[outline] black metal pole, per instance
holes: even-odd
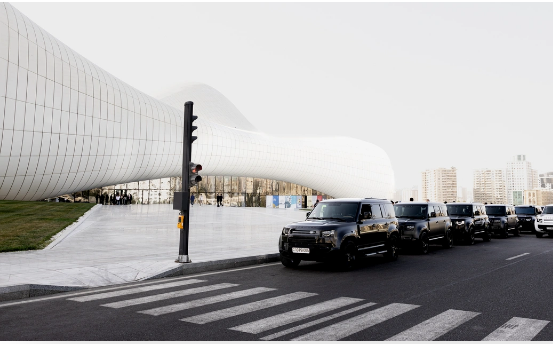
[[[189,101],[185,103],[184,110],[183,144],[182,180],[182,204],[180,212],[184,216],[182,226],[183,227],[180,231],[180,239],[178,263],[190,263],[191,261],[188,254],[189,230],[190,193],[189,186],[189,177],[192,146],[190,141],[191,133],[191,126],[193,111],[193,102]]]

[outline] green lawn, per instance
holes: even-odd
[[[89,203],[67,203],[24,201],[0,201],[0,252],[43,249],[54,235],[75,221],[87,211],[92,208],[95,204]]]

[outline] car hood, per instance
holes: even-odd
[[[414,218],[398,218],[398,222],[401,224],[412,223],[420,222],[424,222],[428,221],[426,219]]]
[[[472,218],[468,216],[451,215],[449,215],[450,219],[453,220],[458,220],[456,221],[463,220],[469,220]]]
[[[346,224],[350,225],[355,223],[349,222],[342,222],[330,220],[315,220],[313,221],[303,221],[294,223],[287,226],[285,226],[291,229],[304,230],[332,230],[337,228]]]
[[[495,219],[493,220],[498,219],[507,219],[507,216],[496,216],[488,215],[488,217],[490,220]]]

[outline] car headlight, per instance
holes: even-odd
[[[460,225],[464,225],[465,223],[465,221],[458,221],[457,224]]]
[[[410,230],[414,230],[415,226],[413,225],[409,225],[405,227],[407,228],[405,229]]]
[[[284,227],[282,231],[282,234],[285,235],[285,236],[289,234],[290,230],[290,228]]]
[[[334,229],[329,231],[324,231],[321,233],[323,237],[333,237],[335,233]]]

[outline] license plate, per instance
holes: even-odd
[[[545,229],[549,230],[553,230],[553,227],[548,227]]]
[[[292,250],[293,253],[304,253],[308,254],[310,253],[310,249],[308,248],[303,248],[293,247]]]

